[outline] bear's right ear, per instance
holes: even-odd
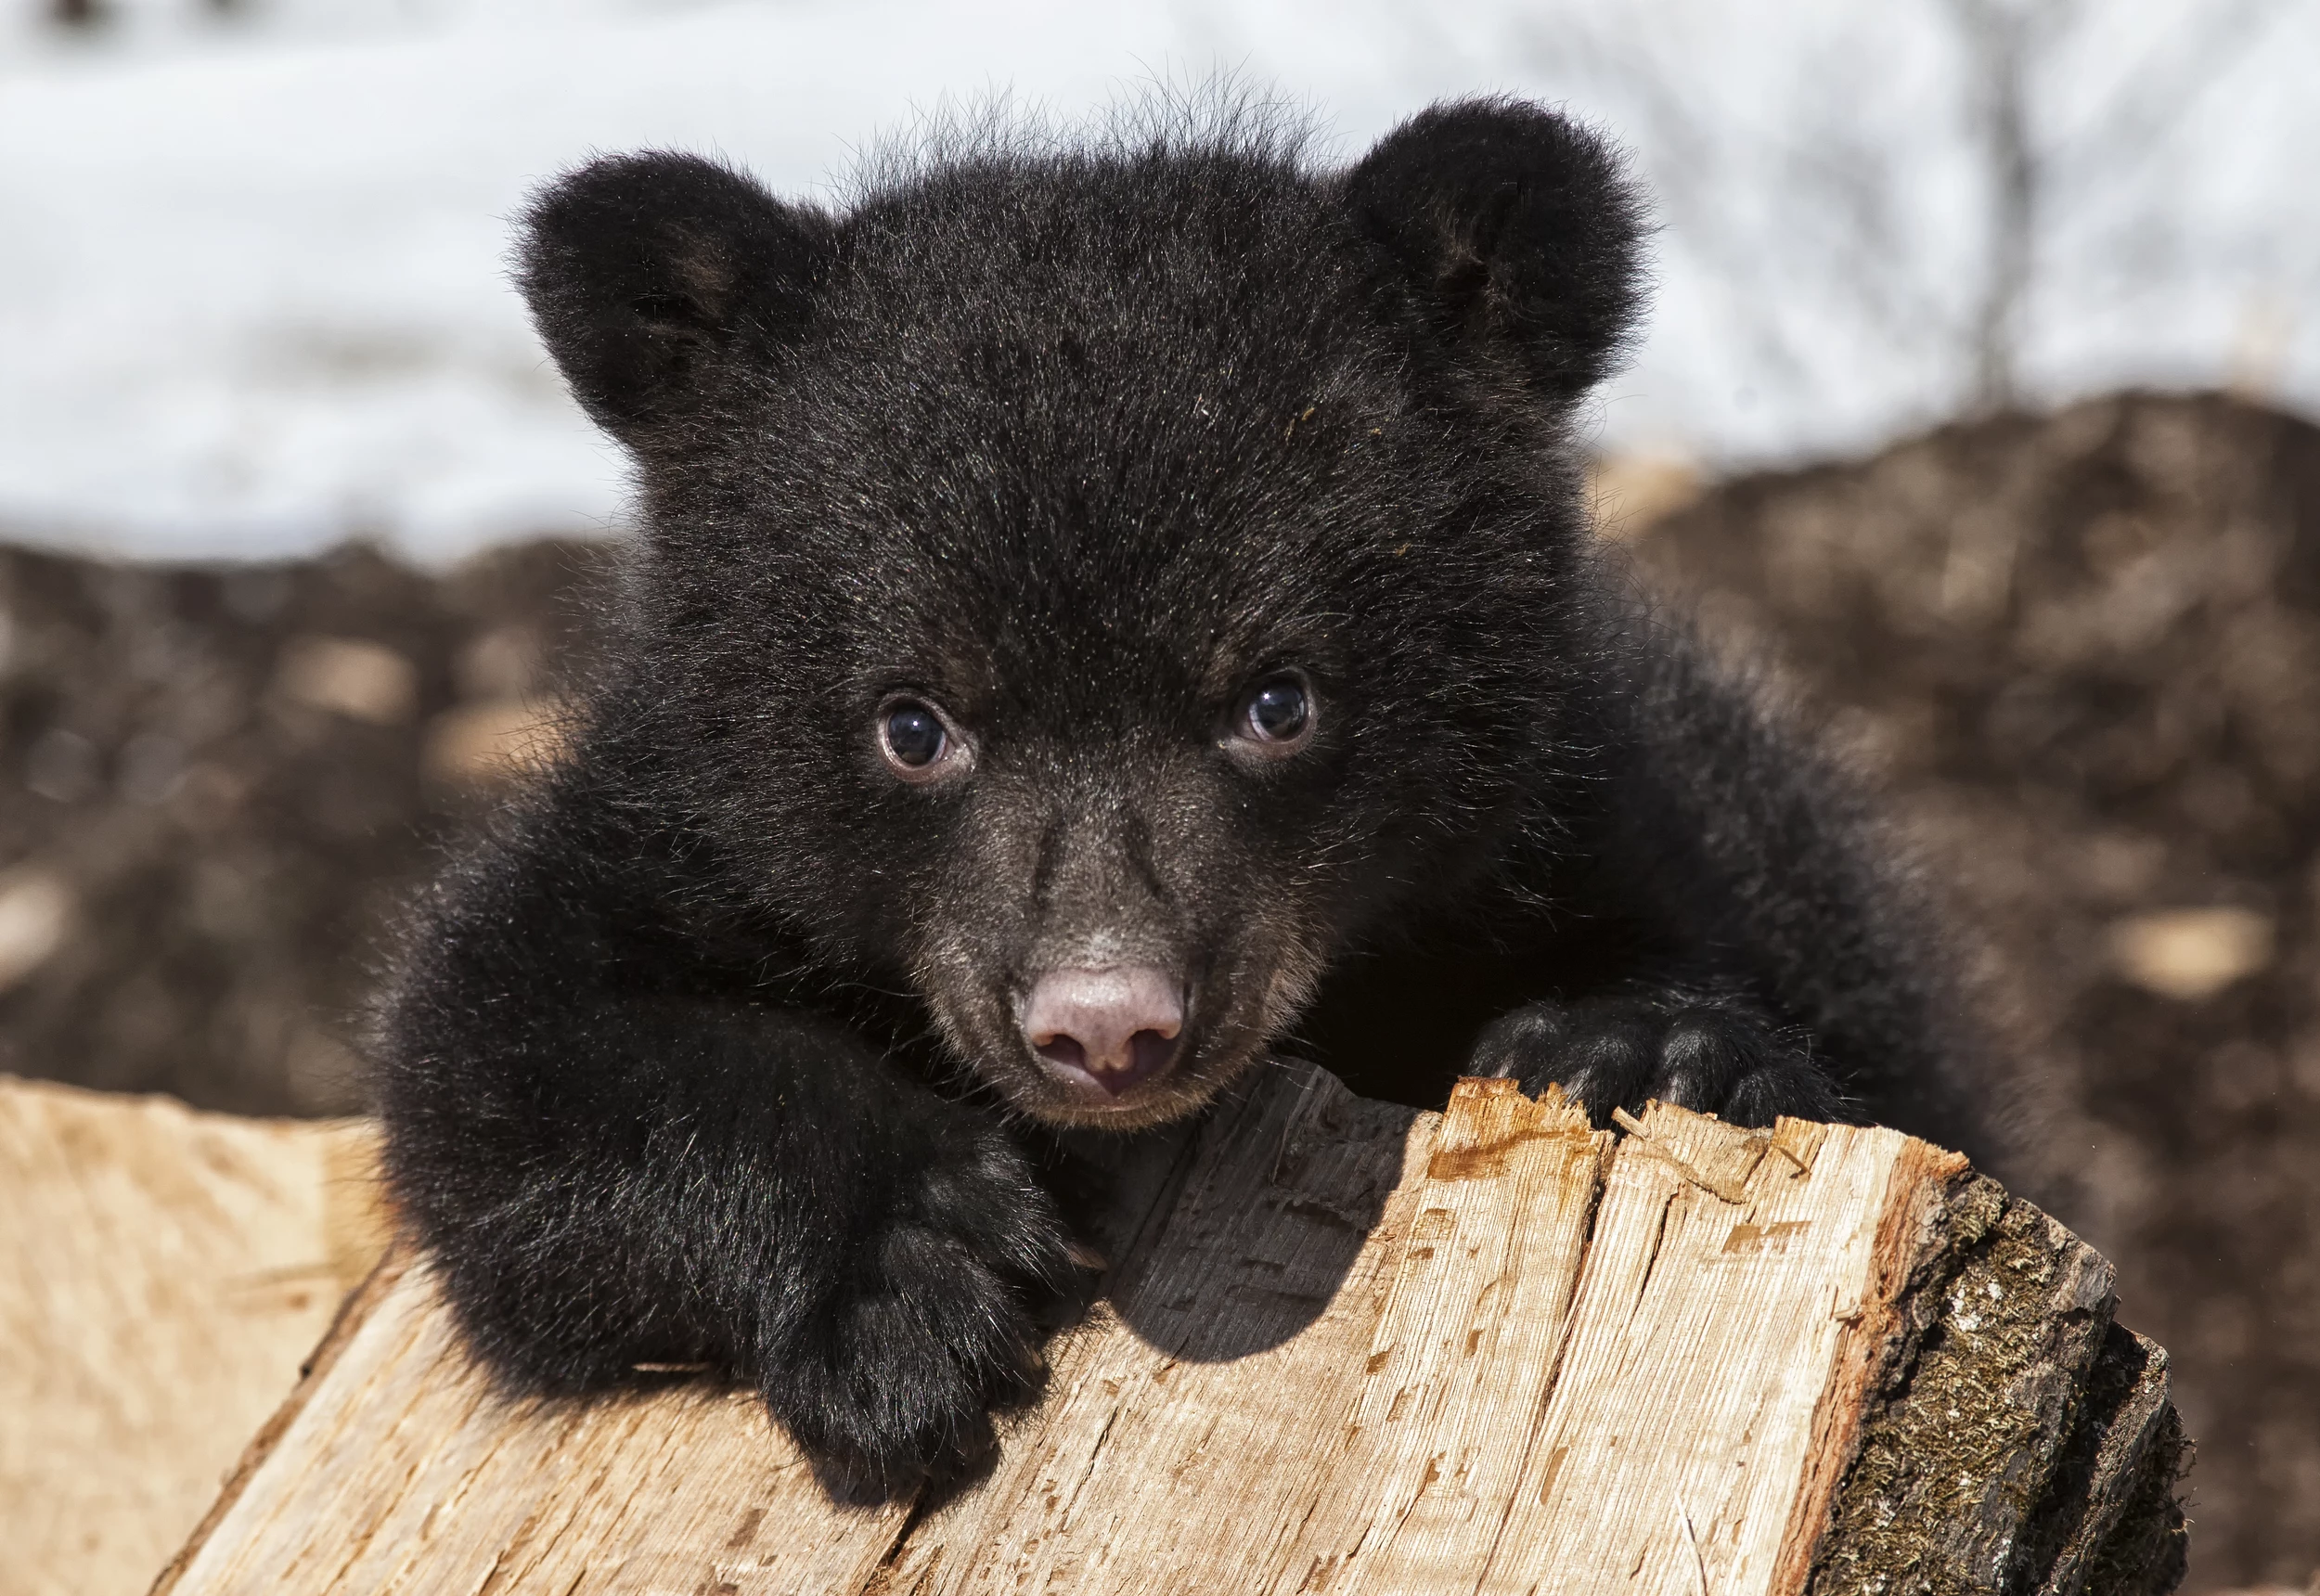
[[[562,178],[538,195],[526,211],[517,276],[535,326],[576,396],[593,418],[625,443],[685,417],[698,405],[721,357],[741,348],[777,346],[803,328],[836,258],[835,228],[824,213],[780,202],[751,179],[724,165],[693,156],[658,152],[605,158]]]

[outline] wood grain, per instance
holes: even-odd
[[[1102,1229],[1117,1260],[1096,1311],[1052,1347],[1050,1396],[1011,1429],[988,1474],[942,1501],[841,1508],[752,1400],[702,1384],[589,1404],[509,1404],[494,1396],[461,1352],[422,1265],[380,1279],[161,1592],[343,1592],[989,1593],[1245,1590],[1294,1595],[1622,1591],[1723,1596],[1884,1590],[2075,1593],[2181,1543],[2162,1360],[2111,1334],[2107,1269],[2084,1246],[1946,1154],[1892,1131],[1787,1123],[1761,1133],[1656,1104],[1615,1139],[1555,1099],[1533,1103],[1505,1082],[1463,1082],[1440,1116],[1357,1100],[1319,1071],[1280,1066],[1218,1105],[1190,1137],[1150,1152]]]
[[[7,1596],[97,1596],[141,1591],[200,1518],[248,1438],[288,1393],[347,1289],[370,1268],[385,1240],[371,1197],[372,1129],[367,1125],[254,1120],[196,1113],[169,1099],[124,1097],[0,1076],[0,1592]]]
[[[1538,1421],[1558,1371],[1611,1136],[1592,1131],[1583,1113],[1556,1100],[1533,1104],[1507,1081],[1469,1083],[1438,1129],[1411,1191],[1410,1225],[1392,1242],[1391,1288],[1362,1359],[1363,1379],[1320,1504],[1270,1589],[1284,1591],[1392,1592],[1411,1589],[1470,1589],[1493,1559],[1509,1502],[1536,1448]]]

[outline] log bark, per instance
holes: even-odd
[[[749,1396],[699,1383],[581,1404],[504,1401],[467,1360],[421,1263],[397,1253],[363,1289],[289,1404],[156,1590],[159,1596],[266,1591],[870,1593],[1227,1590],[1335,1596],[1511,1593],[2167,1592],[2181,1576],[2184,1525],[2172,1494],[2186,1454],[2159,1350],[2114,1324],[2109,1267],[2059,1226],[1940,1151],[1889,1130],[1787,1123],[1762,1133],[1656,1104],[1615,1139],[1555,1099],[1533,1103],[1504,1082],[1465,1082],[1439,1116],[1354,1099],[1319,1071],[1278,1067],[1154,1152],[1108,1221],[1115,1267],[1096,1313],[1055,1345],[1050,1396],[1012,1432],[988,1475],[944,1500],[838,1507]]]

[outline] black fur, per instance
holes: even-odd
[[[1511,101],[1430,109],[1345,173],[1318,172],[1259,118],[1050,148],[988,137],[888,166],[844,214],[776,201],[729,168],[675,154],[604,160],[551,187],[529,212],[522,283],[574,392],[635,456],[646,521],[623,639],[546,789],[440,887],[384,1021],[380,1080],[394,1187],[480,1352],[516,1388],[563,1393],[623,1383],[639,1363],[707,1363],[746,1381],[836,1478],[889,1491],[981,1457],[999,1412],[1037,1394],[1042,1334],[1086,1290],[1038,1124],[1145,1125],[1194,1111],[1271,1045],[1318,1055],[1365,1092],[1430,1104],[1467,1070],[1572,1087],[1597,1115],[1656,1096],[1760,1124],[1784,1112],[1883,1119],[1969,1151],[1980,1144],[1928,949],[1842,787],[1669,624],[1645,616],[1590,545],[1567,415],[1629,336],[1639,297],[1639,203],[1605,145],[1560,116]],[[1027,973],[1091,946],[1182,973],[1191,995],[1182,1062],[1108,1118],[1061,1096],[1012,1019]],[[942,706],[973,756],[963,778],[913,786],[885,768],[872,723],[897,690]],[[1316,731],[1293,758],[1252,759],[1229,728],[1250,682],[1292,668],[1311,683]]]

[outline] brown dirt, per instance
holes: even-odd
[[[169,1091],[200,1107],[261,1113],[330,1113],[360,1107],[351,1046],[396,904],[494,785],[490,755],[525,703],[538,704],[584,622],[575,597],[603,560],[574,546],[533,545],[432,578],[354,547],[315,562],[218,569],[126,567],[0,547],[0,1070],[114,1089]]]
[[[1955,900],[2013,1021],[2045,1116],[2030,1166],[2005,1172],[2118,1264],[2122,1320],[2171,1350],[2185,1426],[2197,1440],[2190,1590],[2306,1579],[2320,1564],[2320,428],[2224,398],[2130,397],[1948,428],[1863,462],[1737,480],[1626,536],[1645,572],[1697,597],[1711,634],[1772,652],[1781,676],[1891,797],[1939,884]]]

